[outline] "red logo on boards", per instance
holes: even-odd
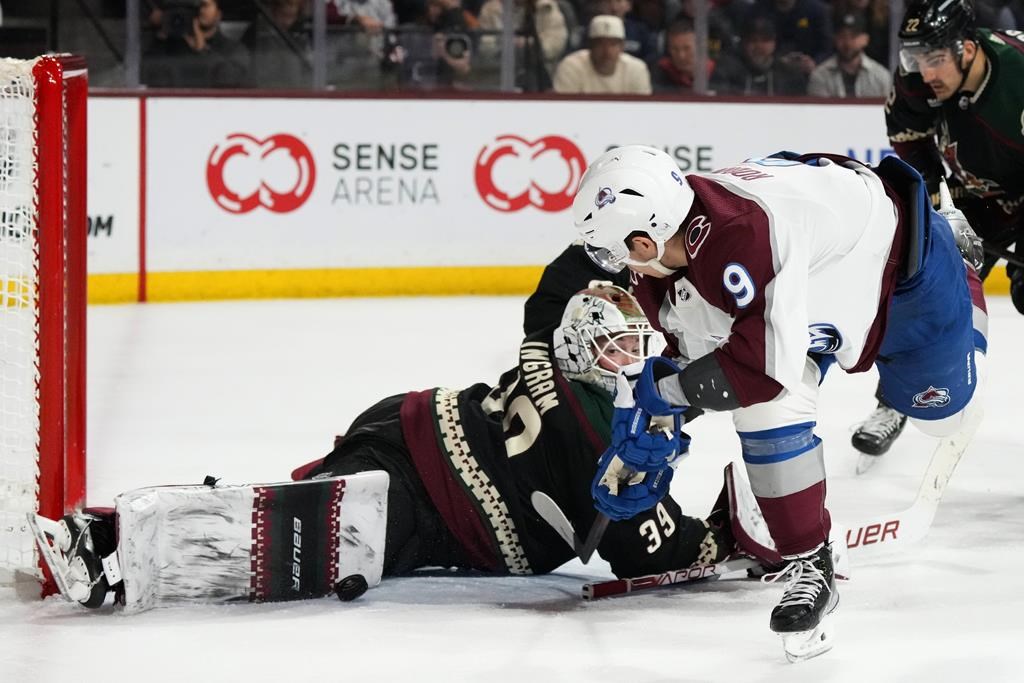
[[[514,212],[531,205],[543,211],[558,212],[571,206],[575,192],[586,166],[586,160],[579,148],[567,138],[554,135],[546,136],[532,142],[515,135],[502,135],[481,150],[477,158],[474,171],[475,184],[483,201],[497,211]]]
[[[304,142],[292,135],[276,134],[261,140],[243,133],[234,133],[212,150],[206,165],[206,180],[212,198],[223,209],[231,213],[245,214],[261,206],[272,212],[287,213],[300,207],[310,197],[315,181],[315,166],[311,152]]]

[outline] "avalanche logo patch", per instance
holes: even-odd
[[[809,325],[808,330],[810,339],[808,349],[809,352],[824,354],[832,354],[839,350],[843,343],[842,337],[838,330],[834,325],[827,323],[818,323]]]
[[[930,385],[928,389],[913,396],[913,403],[914,407],[924,408],[941,407],[946,406],[950,401],[949,389],[945,388],[936,388]]]
[[[616,201],[615,193],[610,189],[612,188],[604,187],[599,190],[595,199],[595,204],[599,209]]]
[[[685,231],[685,242],[688,255],[691,259],[696,256],[707,237],[710,232],[711,227],[711,223],[705,215],[698,215],[692,219]]]

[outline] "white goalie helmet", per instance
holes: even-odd
[[[590,287],[579,292],[570,299],[564,311],[561,322],[554,334],[554,353],[558,367],[567,378],[585,381],[602,387],[614,395],[618,368],[641,360],[660,351],[656,342],[660,337],[648,322],[635,298],[627,291],[610,283],[592,282]]]
[[[673,272],[660,263],[666,240],[676,233],[692,206],[694,194],[673,159],[666,153],[656,148],[638,145],[613,148],[602,155],[590,165],[583,177],[572,207],[575,227],[586,244],[586,251],[593,261],[609,272],[618,272],[628,265],[650,266],[667,275]],[[630,234],[637,231],[646,233],[657,246],[657,257],[646,263],[630,259],[626,239]]]

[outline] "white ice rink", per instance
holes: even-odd
[[[584,576],[607,575],[607,565],[568,564],[558,575],[530,578],[465,578],[435,576],[388,580],[352,604],[332,599],[297,603],[165,609],[127,618],[108,607],[93,613],[53,598],[42,603],[0,600],[0,683],[134,681],[439,681],[632,683],[641,681],[848,682],[903,681],[977,683],[1024,680],[1024,418],[1021,410],[1024,322],[1005,297],[992,299],[987,417],[948,488],[929,538],[905,553],[853,565],[853,579],[842,584],[834,651],[796,666],[785,663],[779,639],[768,630],[768,615],[782,588],[750,581],[725,581],[584,604],[577,597]],[[117,492],[145,485],[200,482],[209,473],[234,483],[284,480],[294,466],[328,452],[332,439],[362,409],[387,394],[439,385],[461,387],[477,381],[492,382],[515,361],[523,302],[516,298],[423,298],[104,306],[89,310],[89,504],[107,505]],[[850,426],[873,407],[874,374],[849,376],[833,371],[824,385],[818,433],[825,439],[832,517],[850,519],[905,508],[914,497],[934,442],[909,428],[884,460],[863,477],[854,477],[855,454],[849,444]],[[673,493],[687,512],[703,517],[719,490],[721,468],[740,453],[728,417],[717,414],[690,425],[694,449],[675,477]]]

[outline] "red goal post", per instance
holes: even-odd
[[[0,59],[0,371],[0,582],[6,583],[22,574],[43,578],[26,515],[33,511],[55,519],[84,503],[85,489],[86,204],[86,141],[87,71],[83,57],[56,54],[31,60]]]

